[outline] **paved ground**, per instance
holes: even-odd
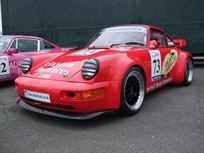
[[[204,67],[200,67],[195,70],[196,72],[195,79],[191,87],[172,86],[164,88],[148,95],[145,100],[145,103],[141,111],[136,115],[132,117],[123,117],[117,114],[88,121],[72,121],[45,116],[22,110],[15,103],[18,98],[15,93],[13,83],[0,84],[0,153],[49,153],[53,152],[66,153],[64,152],[77,153],[81,152],[86,153],[134,153],[138,152],[145,153],[149,152],[156,153],[164,152],[187,153],[204,153]]]

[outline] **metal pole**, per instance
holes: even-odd
[[[2,24],[2,6],[1,8],[2,4],[1,6],[1,0],[0,1],[0,35],[4,34],[3,33]]]

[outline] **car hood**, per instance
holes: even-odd
[[[24,76],[38,78],[42,79],[46,79],[62,81],[68,81],[71,77],[80,72],[81,72],[82,68],[83,65],[85,61],[91,58],[97,58],[100,62],[100,58],[113,54],[117,54],[121,52],[125,52],[131,49],[127,48],[120,48],[98,49],[91,49],[85,48],[87,49],[82,49],[74,52],[72,53],[66,53],[66,52],[62,55],[50,61],[45,64],[41,65],[36,69],[32,69],[32,71]]]

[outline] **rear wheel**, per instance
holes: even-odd
[[[123,83],[121,91],[121,100],[120,109],[123,114],[128,115],[132,115],[136,113],[141,107],[144,100],[145,94],[145,86],[144,77],[142,72],[139,68],[135,67],[133,67],[129,69],[125,76],[123,80]]]
[[[188,58],[186,65],[185,75],[183,83],[183,85],[190,85],[192,83],[194,71],[193,64],[193,62],[191,58]]]

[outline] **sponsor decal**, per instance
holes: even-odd
[[[70,55],[72,56],[87,56],[97,53],[104,51],[104,49],[97,49],[95,50],[88,50],[77,52]]]
[[[9,62],[10,68],[20,68],[22,63],[22,61],[16,62],[18,61],[11,61],[13,62]]]
[[[11,75],[10,74],[9,61],[8,56],[0,56],[0,77],[3,77]]]
[[[147,28],[146,27],[138,26],[125,26],[123,27],[113,27],[105,29],[104,32],[136,32],[147,33]]]
[[[61,74],[67,78],[69,77],[70,69],[71,68],[75,66],[75,64],[73,63],[67,63],[69,62],[61,63],[51,62],[36,70],[35,72],[40,73],[48,73],[57,74]],[[44,78],[48,79],[52,76],[46,76],[40,75],[39,78]]]
[[[150,86],[147,88],[147,92],[149,92],[159,88],[171,82],[172,82],[173,79],[171,78],[166,78],[164,79],[154,83]]]
[[[51,75],[49,74],[42,74],[38,76],[38,78],[49,79],[50,79]]]
[[[19,62],[15,61],[13,61],[9,62],[9,64],[11,69],[15,69],[17,73],[19,76],[23,74],[22,73],[21,67],[22,61],[17,61]]]
[[[33,92],[34,91],[24,90],[24,95],[27,99],[28,98],[39,101],[47,103],[50,103],[50,98],[49,94],[45,93]]]
[[[161,55],[159,50],[150,50],[149,53],[150,53],[151,61],[151,78],[152,82],[155,81],[160,80],[161,78]]]
[[[23,74],[22,73],[21,68],[20,69],[22,61],[9,61],[9,60],[8,56],[0,56],[0,77],[6,77],[10,76],[11,72],[12,71],[13,71],[19,75]]]
[[[54,68],[41,68],[39,69],[35,72],[41,73],[45,72],[46,73],[61,74],[69,73],[69,70]]]
[[[172,69],[175,65],[177,61],[178,57],[178,52],[174,49],[172,49],[169,54],[166,55],[164,59],[164,61],[162,67],[162,76],[166,78]]]
[[[76,64],[72,63],[67,63],[69,62],[62,63],[50,62],[52,63],[48,63],[43,67],[52,67],[65,68],[71,68]]]
[[[151,59],[151,78],[152,82],[159,80],[163,77],[163,78],[167,78],[168,75],[172,69],[175,65],[177,61],[178,57],[178,52],[174,49],[172,49],[165,57],[163,62],[161,65],[161,55],[159,50],[151,50],[149,51]]]

